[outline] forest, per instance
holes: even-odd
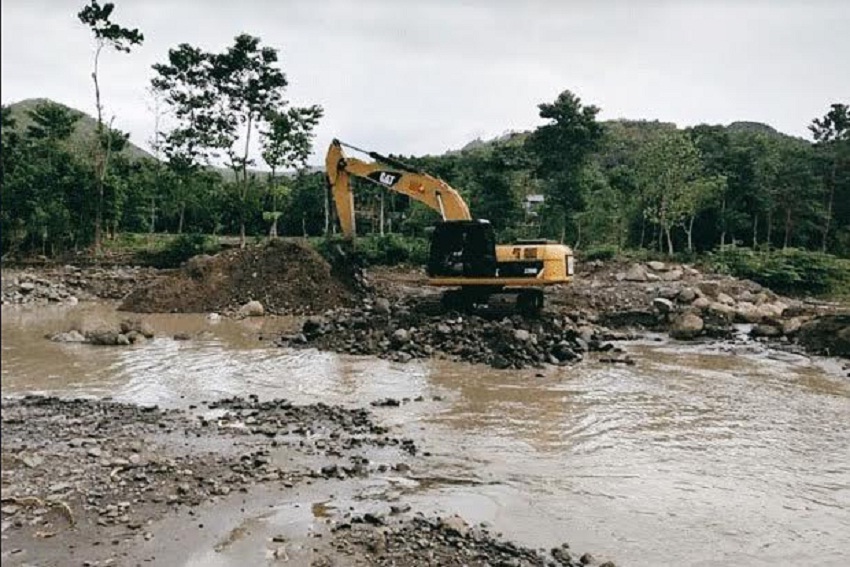
[[[49,256],[84,250],[96,254],[123,235],[200,234],[254,239],[281,236],[327,237],[337,231],[323,172],[306,166],[310,154],[323,155],[324,148],[315,148],[313,131],[328,110],[316,105],[295,108],[286,101],[287,77],[280,65],[278,50],[247,34],[238,35],[227,49],[215,53],[184,43],[170,49],[166,60],[153,66],[148,96],[157,131],[154,139],[134,143],[103,114],[98,59],[109,52],[125,58],[145,39],[141,32],[114,23],[114,5],[91,1],[76,17],[90,32],[95,48],[92,76],[96,118],[49,100],[26,101],[2,107],[2,257]],[[580,252],[642,250],[665,254],[696,254],[738,247],[761,251],[793,249],[850,258],[850,109],[845,102],[830,102],[807,125],[811,140],[789,136],[757,122],[681,127],[671,123],[645,120],[599,120],[600,108],[565,89],[556,99],[538,104],[541,125],[528,132],[514,132],[440,155],[412,156],[392,154],[392,148],[369,148],[389,154],[449,183],[466,198],[475,217],[491,220],[502,241],[518,238],[546,238],[565,242]],[[377,238],[423,240],[438,215],[405,197],[370,185],[356,184],[359,233]],[[152,152],[138,149],[145,142]]]

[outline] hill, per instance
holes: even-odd
[[[79,116],[72,134],[67,143],[69,150],[76,151],[91,147],[97,127],[97,119],[83,112],[58,102],[44,98],[33,98],[24,100],[8,105],[10,114],[16,123],[16,130],[23,132],[32,122],[29,112],[35,109],[39,104],[50,103],[58,105]],[[150,159],[156,159],[148,152],[129,141],[121,153],[131,160]]]

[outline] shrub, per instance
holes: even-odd
[[[616,245],[599,245],[587,249],[586,251],[580,252],[580,259],[583,261],[591,261],[598,260],[605,261],[613,259],[619,255],[619,251]]]
[[[219,244],[211,238],[203,234],[182,234],[170,241],[160,250],[144,254],[148,262],[152,265],[159,268],[176,268],[191,257],[201,254],[213,254],[219,251]]]
[[[407,237],[396,234],[389,234],[384,236],[370,235],[359,237],[355,240],[353,249],[348,252],[360,265],[369,266],[379,265],[392,266],[403,264],[423,264],[427,262],[428,252],[428,241],[422,238],[414,237]],[[331,262],[335,256],[336,246],[345,246],[343,239],[339,236],[314,240],[314,245],[323,256]]]
[[[769,252],[759,252],[746,248],[729,248],[709,255],[709,263],[714,270],[755,281],[777,292],[795,295],[810,294],[819,295],[846,292],[850,283],[850,262],[828,254],[797,249],[780,250]]]

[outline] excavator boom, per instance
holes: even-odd
[[[341,142],[335,139],[331,144],[326,157],[326,170],[338,214],[343,235],[347,238],[352,238],[356,235],[354,200],[350,180],[351,176],[362,178],[421,202],[439,213],[443,220],[468,220],[472,218],[468,207],[457,191],[443,181],[399,161],[373,152],[367,152]],[[367,154],[376,161],[370,163],[343,155],[342,145]]]

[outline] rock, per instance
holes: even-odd
[[[391,306],[389,300],[382,297],[375,300],[374,311],[379,314],[385,315],[389,315],[391,312]]]
[[[661,279],[664,281],[677,281],[682,279],[683,275],[682,270],[674,269],[661,274]]]
[[[832,356],[850,357],[850,313],[845,314],[824,315],[803,324],[799,330],[798,340],[802,345],[815,352]]]
[[[398,329],[393,332],[392,337],[393,341],[399,344],[407,343],[409,339],[409,332],[405,329]]]
[[[689,276],[695,277],[701,275],[700,271],[690,266],[683,266],[684,273]]]
[[[694,302],[697,298],[697,291],[692,288],[682,288],[676,297],[676,299],[679,303],[688,304]]]
[[[216,313],[209,313],[206,317],[207,320],[213,323],[220,322],[221,318],[220,314]]]
[[[732,297],[725,293],[719,292],[716,296],[717,302],[721,303],[725,305],[734,305],[735,301]]]
[[[751,331],[751,336],[764,337],[777,337],[782,335],[782,329],[776,326],[767,324],[759,324],[755,325]]]
[[[21,459],[24,465],[30,468],[35,468],[39,466],[44,462],[44,458],[38,455],[24,455]]]
[[[665,314],[671,313],[674,309],[674,305],[671,300],[660,297],[656,297],[658,298],[653,299],[653,307],[657,309],[660,313]]]
[[[19,291],[24,294],[28,294],[32,292],[35,288],[36,287],[34,283],[30,282],[24,282],[19,285]]]
[[[306,336],[311,337],[320,334],[327,323],[327,319],[320,316],[313,316],[306,319],[302,327],[302,331]]]
[[[468,534],[470,529],[467,523],[458,515],[454,515],[450,517],[440,520],[440,527],[449,533],[457,535],[461,537],[466,537]]]
[[[662,277],[655,273],[651,272],[646,272],[647,281],[652,282],[662,281]]]
[[[528,342],[531,338],[531,334],[526,330],[522,329],[518,329],[514,331],[514,339],[520,342]]]
[[[52,336],[51,340],[55,342],[74,343],[81,343],[86,341],[86,337],[81,333],[75,329],[64,333],[58,333]]]
[[[638,264],[633,264],[629,269],[624,276],[625,281],[642,282],[648,281],[647,273],[644,267]]]
[[[90,344],[102,346],[114,346],[119,344],[118,339],[119,333],[111,330],[98,330],[90,332],[86,335],[86,339]]]
[[[646,264],[649,268],[655,271],[664,271],[669,270],[667,266],[664,262],[658,261],[651,261]]]
[[[743,302],[738,304],[735,310],[735,319],[741,322],[754,324],[761,322],[765,315],[764,313],[759,311],[752,303]]]
[[[685,313],[674,319],[672,324],[670,334],[674,339],[691,339],[696,337],[703,331],[704,325],[703,319],[694,313]]]
[[[178,341],[187,341],[191,339],[191,335],[188,333],[184,332],[180,332],[173,335],[173,340]]]
[[[263,316],[264,314],[264,308],[261,302],[253,300],[246,303],[240,307],[239,311],[239,315],[248,317]]]
[[[131,342],[127,335],[123,334],[118,334],[116,338],[116,345],[126,346],[131,344]]]
[[[793,318],[786,320],[782,322],[782,333],[787,336],[792,337],[796,335],[799,331],[803,324],[804,320],[802,317],[793,317]]]
[[[711,305],[711,301],[706,297],[698,297],[690,304],[695,308],[701,310],[705,310]]]

